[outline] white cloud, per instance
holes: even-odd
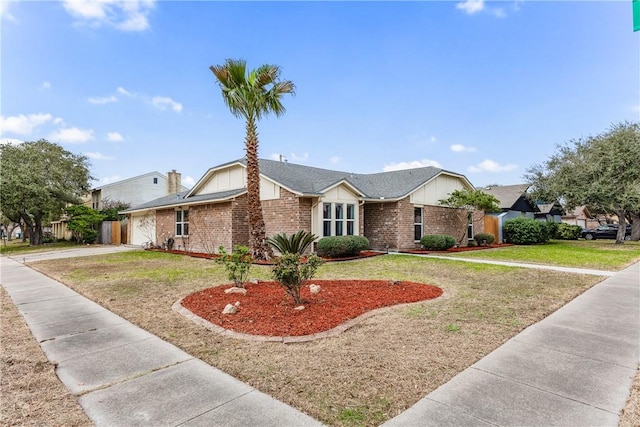
[[[11,145],[18,145],[23,143],[25,141],[14,138],[3,138],[1,139],[0,140],[0,145],[6,144]]]
[[[2,18],[6,19],[10,21],[16,21],[16,17],[9,12],[10,5],[13,3],[9,1],[0,1],[0,18]]]
[[[304,162],[308,160],[309,156],[309,154],[305,152],[304,154],[300,156],[294,153],[291,153],[291,161],[296,162]]]
[[[103,154],[98,152],[87,152],[86,151],[85,156],[91,159],[98,160],[113,160],[114,158]]]
[[[133,96],[132,94],[122,87],[118,87],[117,90],[118,93],[129,97]]]
[[[337,164],[341,162],[343,159],[343,158],[338,156],[334,156],[330,158],[330,162],[333,164]]]
[[[150,28],[148,16],[155,5],[155,0],[128,0],[124,1],[116,0],[64,0],[64,7],[69,14],[76,18],[76,23],[93,27],[110,26],[122,31],[144,31]]]
[[[190,176],[186,176],[183,180],[182,178],[182,185],[183,185],[188,188],[194,187],[192,186],[195,185],[195,180],[194,178]]]
[[[61,125],[64,126],[64,120],[62,118],[58,117],[53,120],[53,123],[57,125]]]
[[[46,81],[42,83],[41,88],[43,90],[50,90],[51,88],[51,83]]]
[[[442,167],[438,161],[426,159],[407,162],[399,162],[397,163],[393,162],[384,166],[382,170],[385,172],[417,168],[427,167],[431,166],[435,167],[440,168]]]
[[[106,97],[90,97],[88,100],[89,103],[98,105],[103,104],[117,102],[117,98],[113,95]]]
[[[430,142],[433,143],[437,142],[437,138],[436,137],[432,135],[431,137],[430,135]]]
[[[120,133],[116,132],[109,132],[107,135],[107,137],[108,141],[115,142],[120,142],[124,140],[124,138]]]
[[[17,116],[12,116],[6,117],[0,116],[0,130],[3,134],[7,132],[22,135],[29,135],[39,126],[48,122],[53,118],[51,114],[37,113],[39,114],[33,114],[27,115],[21,114]]]
[[[463,145],[459,144],[454,144],[450,146],[450,149],[455,152],[474,152],[477,150],[473,147],[467,147]]]
[[[505,172],[515,170],[518,166],[514,164],[501,165],[494,161],[489,159],[487,159],[475,166],[470,166],[468,169],[469,172],[479,173],[480,172]]]
[[[94,139],[93,133],[94,134],[93,130],[85,130],[76,127],[66,128],[56,131],[49,137],[56,142],[71,143],[84,143]]]
[[[178,113],[182,111],[183,107],[181,103],[175,101],[169,97],[155,96],[157,97],[153,97],[151,101],[152,105],[162,110],[166,110],[167,107],[169,107],[174,111]]]
[[[462,10],[466,13],[470,15],[477,13],[483,10],[485,6],[484,4],[484,0],[467,0],[456,4],[456,8]]]
[[[503,8],[493,8],[491,11],[491,12],[495,17],[500,18],[504,18],[506,17],[506,13]]]

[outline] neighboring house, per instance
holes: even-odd
[[[438,201],[458,189],[473,189],[472,184],[463,175],[432,167],[371,174],[354,174],[276,161],[261,159],[260,164],[262,210],[268,238],[280,233],[292,234],[300,230],[308,231],[319,237],[341,235],[363,235],[368,238],[372,249],[406,249],[419,247],[419,239],[425,234],[448,234],[456,236],[468,226],[467,210],[439,206]],[[129,240],[132,244],[163,243],[172,238],[176,249],[213,253],[222,245],[227,251],[239,244],[247,245],[249,240],[246,181],[246,161],[242,159],[210,168],[192,189],[135,206],[122,212],[130,218]],[[472,230],[472,235],[483,230]]]
[[[518,184],[514,185],[494,186],[483,188],[482,191],[493,196],[499,200],[499,205],[502,212],[490,214],[498,218],[498,242],[504,241],[503,226],[507,220],[520,217],[535,218],[536,213],[539,213],[539,209],[533,201],[528,197],[527,191],[530,186],[529,184]]]
[[[555,222],[559,223],[562,222],[562,217],[564,213],[564,209],[562,207],[559,203],[555,202],[556,203],[537,203],[537,207],[539,210],[539,212],[534,213],[534,217],[539,220],[546,221]]]
[[[102,210],[104,201],[119,202],[126,203],[133,206],[148,202],[163,196],[187,190],[187,188],[181,185],[181,174],[173,170],[164,175],[158,172],[153,172],[111,183],[92,189],[85,204],[96,210]]]
[[[166,195],[188,190],[187,188],[181,185],[181,174],[173,170],[164,175],[158,172],[153,172],[104,185],[93,189],[90,192],[85,198],[84,205],[88,206],[96,210],[102,210],[105,202],[121,202],[126,203],[132,206],[150,201]],[[55,238],[69,240],[72,236],[71,232],[67,227],[68,218],[64,215],[57,221],[51,221],[52,233]],[[109,242],[118,242],[118,238],[116,241],[109,240]]]
[[[566,212],[562,217],[562,222],[573,225],[577,225],[583,228],[594,228],[599,225],[598,220],[594,218],[589,210],[586,206],[579,206],[569,212]]]

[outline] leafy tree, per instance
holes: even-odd
[[[75,240],[79,243],[94,243],[98,235],[97,227],[105,218],[104,214],[86,206],[82,205],[74,205],[66,208],[65,211],[69,218],[67,225],[68,229],[71,230]]]
[[[640,122],[622,122],[611,126],[609,130],[598,135],[585,137],[573,140],[568,144],[558,146],[556,152],[545,163],[529,168],[525,177],[532,185],[534,196],[539,199],[552,200],[560,200],[568,211],[578,206],[585,205],[593,212],[604,212],[618,216],[620,226],[616,240],[616,244],[623,244],[625,235],[625,223],[628,217],[634,220],[632,239],[638,240],[640,236],[640,159]]]
[[[263,65],[256,69],[247,72],[245,60],[239,60],[227,59],[224,64],[210,67],[220,87],[224,101],[234,116],[246,119],[246,133],[245,142],[247,169],[247,191],[249,219],[250,243],[253,258],[257,260],[264,260],[272,256],[271,250],[266,241],[266,233],[260,198],[260,180],[259,171],[257,121],[268,114],[273,113],[277,116],[284,114],[285,108],[281,101],[284,94],[292,94],[296,91],[293,82],[287,80],[279,81],[281,70],[277,65]]]
[[[102,200],[102,209],[100,212],[105,216],[104,220],[111,221],[122,221],[127,217],[124,215],[120,215],[119,212],[129,208],[131,204],[118,200],[111,200],[110,198],[106,198]]]
[[[465,189],[460,190],[454,190],[447,199],[442,199],[437,201],[442,205],[460,209],[466,209],[469,215],[473,215],[474,211],[478,210],[486,212],[500,212],[499,200],[492,195],[486,193],[481,190],[475,189],[471,190]],[[467,223],[462,225],[463,232],[457,244],[461,244],[467,232]],[[471,220],[475,223],[476,221]]]
[[[2,164],[0,171],[0,210],[14,221],[21,219],[29,235],[30,245],[35,246],[42,244],[42,228],[43,222],[59,216],[66,205],[80,203],[80,198],[89,191],[90,176],[88,159],[84,156],[74,154],[53,143],[41,139],[35,142],[26,142],[16,145],[0,144],[0,160]]]

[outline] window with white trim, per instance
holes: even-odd
[[[415,241],[419,241],[422,237],[423,229],[423,210],[421,207],[417,207],[415,208],[414,209],[414,239]]]
[[[474,238],[474,234],[473,227],[474,229],[473,220],[473,214],[474,213],[470,212],[468,214],[468,230],[467,232],[468,240],[473,240]]]
[[[189,210],[175,210],[175,236],[189,236],[189,231],[188,229],[189,225]]]
[[[353,204],[347,204],[347,216],[346,220],[347,228],[347,235],[355,235],[355,205]]]
[[[356,217],[355,204],[333,203],[323,203],[323,224],[322,231],[323,237],[329,236],[356,235]]]
[[[332,220],[331,222],[332,216],[331,207],[331,203],[323,203],[323,237],[330,236],[332,235],[331,232],[332,227],[331,226]]]

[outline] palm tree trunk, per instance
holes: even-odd
[[[266,241],[266,229],[263,217],[262,208],[260,198],[260,181],[258,155],[258,142],[257,127],[254,118],[248,116],[246,127],[246,138],[245,142],[246,148],[248,205],[249,221],[249,246],[251,247],[252,255],[255,260],[266,260],[272,257],[272,252]]]

